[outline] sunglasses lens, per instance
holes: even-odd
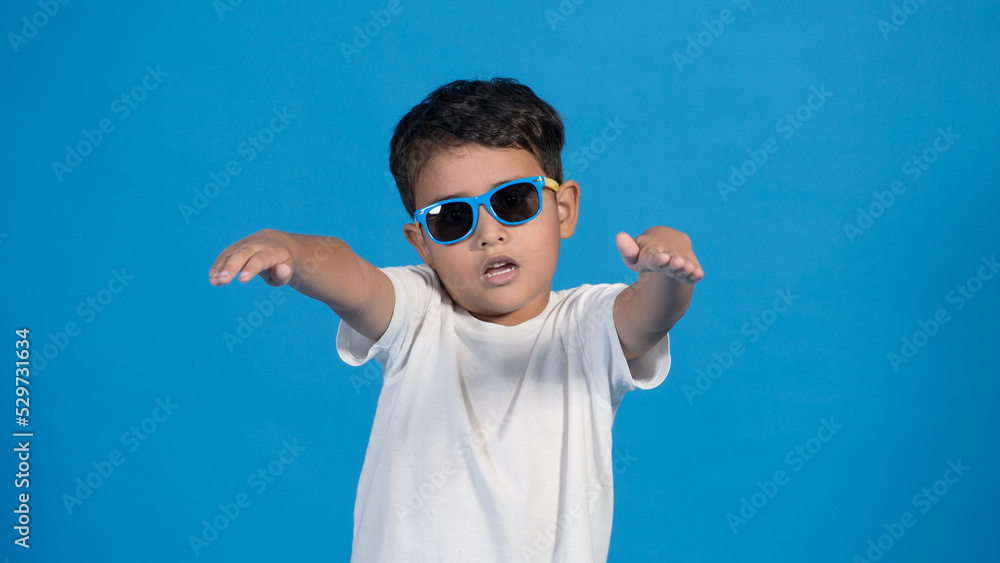
[[[511,224],[527,222],[538,214],[540,207],[538,191],[534,184],[526,182],[509,185],[495,193],[490,197],[490,205],[498,217],[504,221]],[[427,228],[432,237],[439,242],[446,243],[458,240],[469,234],[474,223],[474,209],[466,202],[451,202],[434,207],[427,212],[426,219]]]
[[[492,208],[497,215],[505,221],[513,223],[524,222],[534,217],[538,212],[540,207],[537,188],[532,183],[518,183],[507,187],[495,193],[490,199]]]
[[[452,202],[433,208],[428,212],[426,221],[429,232],[435,239],[441,242],[448,242],[459,239],[468,233],[473,223],[473,210],[469,204],[460,202]]]

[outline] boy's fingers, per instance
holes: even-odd
[[[230,261],[239,249],[231,246],[225,250],[217,257],[209,272],[217,274],[224,270],[228,269],[227,267]]]
[[[209,282],[216,286],[227,284],[232,278],[235,273],[233,269],[227,267],[229,257],[228,256],[224,258],[220,256],[213,265],[209,272]]]
[[[635,265],[639,257],[640,248],[633,238],[624,232],[619,232],[616,237],[616,244],[621,254],[626,265],[630,267]]]
[[[654,255],[649,259],[652,269],[657,269],[666,274],[676,279],[685,283],[693,284],[703,279],[704,273],[700,266],[695,262],[688,258],[667,252],[662,252]]]
[[[257,274],[272,267],[276,262],[272,253],[267,251],[260,251],[255,253],[242,265],[238,278],[240,282],[245,283],[251,280]]]
[[[684,256],[674,254],[670,252],[665,252],[658,255],[666,258],[657,258],[664,266],[671,268],[684,271],[690,273],[699,267],[697,263],[693,260]]]
[[[267,230],[262,230],[238,241],[226,248],[216,259],[209,271],[209,282],[216,286],[230,283],[233,279],[237,279],[244,283],[249,281],[260,272],[265,281],[271,285],[283,285],[291,280],[293,267],[291,253],[285,246],[282,238]],[[280,264],[284,265],[272,272],[269,270]]]
[[[261,274],[265,281],[269,285],[277,287],[287,284],[291,278],[293,270],[291,264],[283,262],[274,265],[268,270],[263,271]]]
[[[682,282],[694,285],[703,278],[704,274],[700,267],[695,267],[691,270],[686,266],[684,269],[668,274]]]
[[[677,256],[671,253],[658,251],[654,249],[649,249],[647,256],[647,262],[653,266],[659,268],[667,267],[676,269],[681,266],[682,262]]]
[[[694,271],[695,265],[689,260],[683,257],[675,256],[670,260],[669,267],[673,268],[678,271],[686,273],[690,273]]]
[[[218,258],[210,271],[210,280],[217,285],[226,284],[235,278],[237,274],[255,251],[247,247],[239,248],[234,251],[224,251]]]

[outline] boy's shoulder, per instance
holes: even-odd
[[[586,316],[595,316],[604,313],[610,306],[609,302],[613,302],[619,293],[628,286],[623,283],[601,282],[597,283],[584,283],[574,287],[553,291],[553,296],[562,306],[580,311]]]
[[[439,292],[443,291],[443,285],[435,270],[430,266],[424,263],[395,266],[390,266],[378,268],[384,273],[396,284],[402,284],[405,286],[424,289],[424,291],[431,290],[435,290]]]
[[[430,266],[425,263],[421,263],[417,264],[409,264],[403,265],[378,267],[378,269],[386,273],[391,272],[401,273],[405,275],[407,272],[411,272],[422,277],[436,277],[436,272]]]

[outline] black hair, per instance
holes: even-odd
[[[414,182],[424,167],[440,150],[454,149],[471,141],[492,148],[518,148],[526,150],[534,156],[546,176],[562,183],[561,153],[564,143],[564,130],[561,118],[553,107],[538,97],[531,89],[511,78],[496,77],[489,80],[458,80],[439,87],[406,114],[398,123],[390,143],[390,169],[407,212],[412,217],[415,212]]]

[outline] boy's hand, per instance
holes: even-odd
[[[620,232],[616,237],[616,243],[626,266],[635,272],[661,272],[672,278],[684,283],[693,284],[701,280],[705,274],[694,255],[689,237],[682,232],[663,226],[653,226],[634,239],[625,232]]]
[[[239,281],[246,283],[259,273],[267,284],[273,286],[280,286],[289,282],[294,271],[292,248],[293,240],[288,234],[270,229],[264,229],[238,241],[226,249],[218,256],[209,272],[210,283],[215,286],[227,284],[238,276]]]
[[[265,229],[238,241],[223,251],[216,259],[209,272],[210,283],[215,286],[227,284],[237,278],[245,284],[258,273],[268,285],[277,286],[287,284],[300,293],[326,304],[345,322],[361,334],[377,342],[390,324],[395,304],[395,290],[392,282],[386,274],[357,255],[344,241],[331,237],[295,234]]]

